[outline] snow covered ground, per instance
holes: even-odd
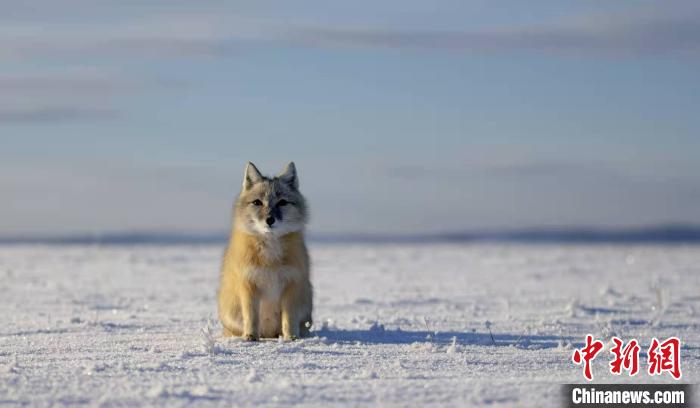
[[[574,246],[482,244],[474,245],[311,245],[316,298],[314,338],[284,343],[274,340],[252,343],[222,338],[214,310],[221,246],[0,246],[0,405],[58,405],[281,406],[300,404],[315,406],[364,405],[403,406],[440,405],[552,406],[558,402],[561,383],[582,381],[581,369],[570,362],[572,348],[580,345],[588,331],[600,338],[638,338],[644,351],[652,337],[681,337],[683,383],[700,382],[700,246]],[[613,378],[607,371],[608,354],[595,360],[594,371],[596,382],[651,381],[644,371],[636,377]],[[670,382],[668,374],[652,380]]]

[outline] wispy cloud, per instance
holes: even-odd
[[[700,7],[689,2],[672,2],[656,10],[633,10],[625,14],[574,15],[568,18],[526,25],[494,26],[490,28],[466,28],[446,31],[437,29],[415,29],[410,26],[392,29],[368,26],[340,21],[332,24],[314,20],[300,22],[294,19],[263,20],[248,18],[229,13],[154,14],[122,21],[102,22],[96,17],[94,22],[75,25],[43,23],[5,24],[0,29],[0,58],[71,57],[99,56],[120,58],[125,56],[183,58],[201,56],[229,56],[242,44],[280,44],[327,48],[415,49],[454,52],[489,53],[535,52],[578,56],[689,55],[696,56],[700,51]]]
[[[325,47],[395,48],[437,50],[456,52],[489,53],[543,53],[570,56],[598,56],[619,57],[645,55],[690,55],[697,56],[700,52],[700,9],[691,6],[686,13],[671,8],[654,14],[636,13],[628,15],[600,15],[528,26],[471,30],[449,31],[385,30],[380,29],[331,27],[327,28],[302,28],[289,31],[290,36],[299,41]]]
[[[121,57],[128,56],[159,58],[168,57],[227,56],[236,52],[238,46],[246,44],[276,44],[327,48],[410,49],[468,53],[538,53],[569,56],[593,56],[622,57],[644,55],[684,55],[697,56],[700,51],[700,7],[690,2],[673,2],[652,10],[632,10],[627,13],[583,15],[526,25],[455,29],[447,31],[405,28],[393,29],[344,23],[335,24],[312,20],[303,22],[262,20],[246,18],[226,13],[159,14],[108,23],[98,21],[79,25],[53,24],[5,24],[0,29],[0,58],[21,58],[73,56]]]
[[[623,58],[631,56],[684,56],[697,57],[700,53],[700,6],[688,1],[672,2],[653,10],[634,10],[624,14],[574,15],[568,18],[523,25],[466,27],[447,31],[414,27],[408,24],[391,28],[352,23],[339,18],[338,22],[315,19],[260,19],[236,15],[233,11],[215,12],[211,10],[194,13],[172,13],[156,7],[141,15],[119,14],[118,18],[110,18],[106,9],[93,10],[77,24],[43,15],[43,20],[5,21],[0,25],[0,60],[38,66],[87,64],[110,59],[121,61],[212,58],[230,57],[251,46],[281,45],[335,50],[350,48],[376,50],[399,49],[471,54],[526,54]],[[97,70],[96,72],[63,74],[46,71],[36,75],[0,76],[0,125],[8,123],[38,123],[79,120],[84,118],[105,119],[119,114],[112,100],[141,88],[140,84]],[[148,84],[162,80],[154,77]]]
[[[0,89],[3,94],[14,93],[20,94],[33,93],[48,94],[56,92],[70,92],[74,94],[91,94],[96,93],[102,95],[108,94],[121,93],[136,85],[136,81],[128,81],[122,78],[98,72],[81,70],[74,70],[70,73],[60,72],[49,72],[38,74],[5,75],[0,77]]]
[[[8,75],[0,76],[0,125],[17,124],[33,124],[113,119],[121,115],[121,110],[116,107],[115,100],[133,95],[141,89],[151,87],[160,80],[135,80],[101,70],[76,68],[68,71],[56,71],[46,70],[45,72]]]
[[[258,34],[249,33],[250,24],[229,19],[230,27],[221,16],[210,14],[199,15],[166,14],[136,18],[113,22],[90,22],[78,25],[71,25],[48,22],[17,22],[0,26],[0,59],[23,60],[39,58],[59,59],[68,57],[76,59],[95,58],[179,58],[221,55],[230,53],[231,40],[242,40],[262,37]]]
[[[112,109],[99,109],[83,107],[54,106],[54,107],[3,108],[0,108],[0,125],[5,124],[25,124],[29,123],[33,124],[44,123],[67,122],[74,121],[99,120],[118,117],[119,111]]]
[[[485,159],[456,160],[452,161],[450,166],[427,166],[412,164],[397,164],[379,167],[378,172],[392,178],[411,180],[428,179],[434,179],[463,180],[467,177],[474,177],[487,178],[495,180],[523,180],[554,177],[580,178],[582,176],[593,176],[619,179],[625,177],[610,164],[568,162],[539,158],[522,158],[501,157]]]

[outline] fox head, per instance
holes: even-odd
[[[272,178],[263,176],[253,163],[248,162],[246,166],[243,180],[242,189],[237,199],[235,209],[235,226],[250,234],[268,236],[281,236],[289,233],[303,230],[307,220],[307,213],[305,200],[299,190],[298,177],[294,163],[290,162],[281,173]]]

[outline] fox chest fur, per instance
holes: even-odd
[[[249,285],[257,289],[261,297],[269,301],[278,301],[287,284],[301,282],[308,273],[305,249],[299,233],[295,233],[279,238],[262,239],[253,236],[242,234],[235,234],[233,251],[234,263],[238,267],[233,271],[241,274],[240,278]],[[243,251],[238,252],[236,246],[240,247]]]
[[[291,321],[288,336],[297,337],[309,329],[304,325],[311,322],[311,285],[309,281],[309,261],[302,234],[297,232],[278,237],[261,237],[235,231],[226,252],[222,269],[222,280],[219,295],[219,313],[225,328],[225,335],[242,335],[249,331],[251,336],[272,337],[284,336],[284,317]],[[249,316],[246,307],[254,308],[258,316]],[[253,320],[252,325],[257,327],[246,328],[246,319]]]

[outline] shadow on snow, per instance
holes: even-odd
[[[440,345],[450,345],[454,338],[459,345],[506,346],[513,346],[528,349],[539,349],[556,348],[563,344],[569,343],[573,346],[580,347],[581,345],[573,342],[570,338],[551,335],[512,334],[494,333],[492,337],[491,333],[469,332],[461,332],[451,331],[443,332],[419,331],[389,330],[381,328],[371,328],[367,330],[337,330],[324,328],[312,333],[319,337],[324,337],[333,342],[346,343],[393,344],[408,344],[429,342]]]

